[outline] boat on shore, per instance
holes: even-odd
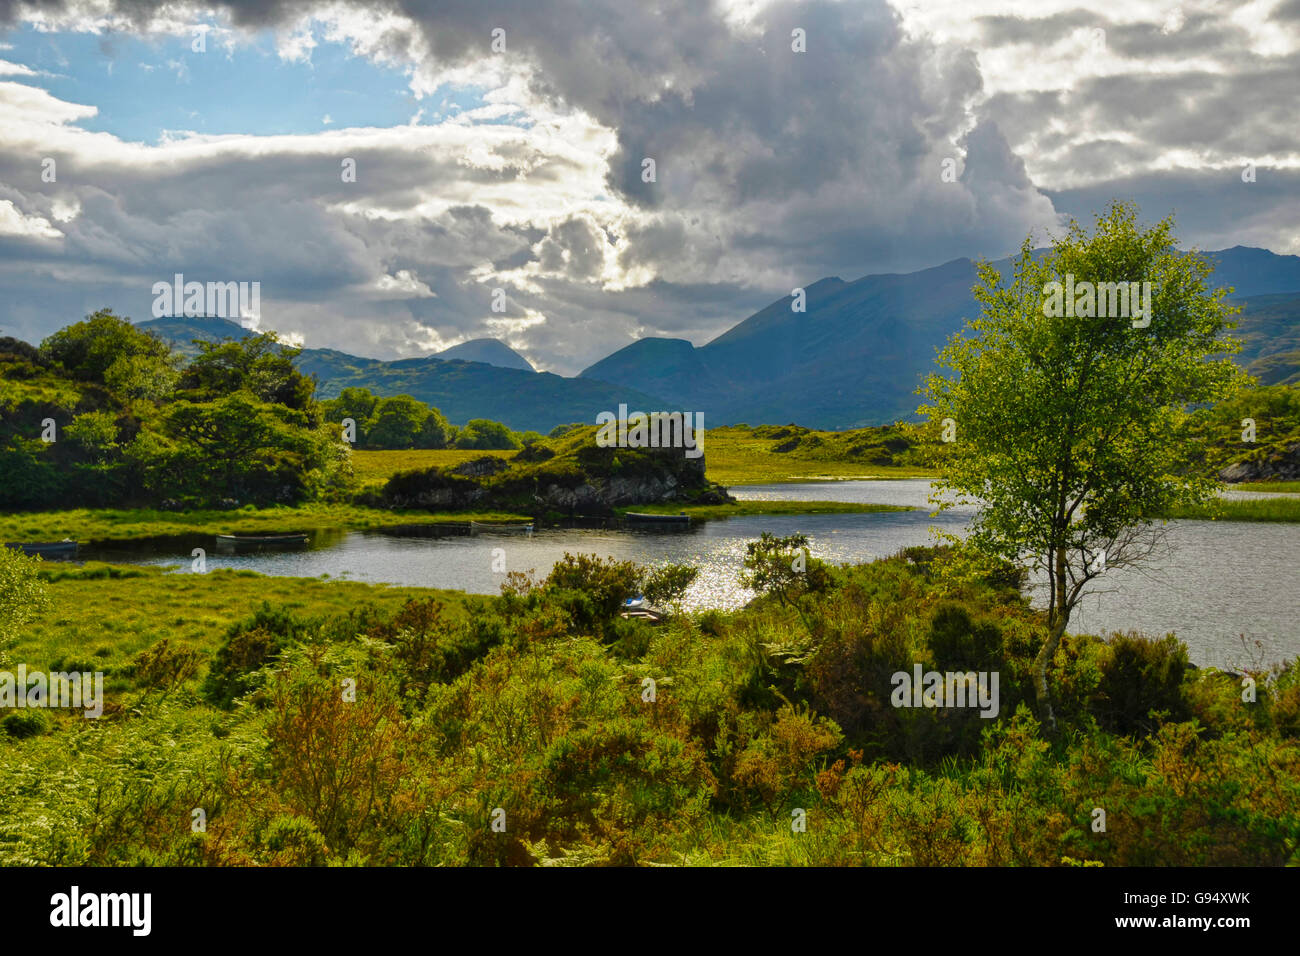
[[[216,534],[216,543],[219,550],[232,551],[241,551],[300,547],[306,545],[309,536],[305,533],[291,533],[287,534]]]
[[[691,518],[683,512],[677,515],[625,512],[624,517],[625,521],[630,524],[671,525],[689,525]]]
[[[71,539],[65,539],[61,541],[49,542],[6,542],[5,547],[21,551],[28,556],[37,556],[59,558],[75,557],[78,550],[78,542]]]
[[[650,606],[642,595],[637,595],[625,600],[620,616],[625,619],[641,620],[653,624],[658,624],[662,622],[665,616],[662,610]]]

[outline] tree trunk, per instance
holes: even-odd
[[[1066,618],[1062,616],[1051,625],[1048,637],[1040,649],[1034,663],[1033,680],[1037,699],[1040,706],[1040,716],[1049,736],[1054,736],[1057,728],[1048,682],[1047,669],[1058,648],[1066,626]]]

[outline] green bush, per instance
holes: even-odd
[[[277,659],[285,648],[304,634],[309,626],[287,611],[265,602],[252,618],[234,625],[227,633],[200,688],[200,693],[211,703],[224,709],[231,709],[235,700],[261,685],[258,673],[265,665]]]
[[[1101,727],[1111,732],[1124,735],[1153,733],[1162,722],[1186,720],[1191,714],[1184,688],[1184,680],[1189,664],[1186,647],[1172,635],[1156,640],[1133,633],[1113,635],[1108,642],[1110,653],[1103,665],[1094,711]]]
[[[13,712],[0,719],[0,727],[10,736],[16,739],[24,739],[47,733],[52,728],[52,721],[44,710],[34,709]]]

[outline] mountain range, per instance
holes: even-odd
[[[332,398],[344,387],[363,386],[380,395],[408,394],[437,407],[455,424],[482,417],[504,422],[512,428],[548,431],[557,423],[594,422],[597,414],[625,404],[631,409],[703,412],[708,425],[796,422],[813,428],[842,429],[914,418],[918,400],[915,390],[933,366],[936,350],[979,310],[970,292],[977,279],[975,262],[964,258],[912,273],[873,275],[850,281],[830,276],[805,287],[806,312],[792,312],[790,295],[779,299],[701,347],[683,339],[651,337],[631,343],[571,378],[536,372],[523,357],[495,339],[475,339],[432,356],[391,361],[364,358],[329,349],[305,348],[297,361],[303,372],[317,376],[320,397]],[[1236,334],[1245,344],[1237,359],[1265,384],[1300,381],[1300,257],[1240,246],[1205,254],[1216,264],[1215,285],[1233,287],[1233,302],[1243,307]],[[185,350],[191,340],[251,334],[236,323],[210,318],[164,318],[138,323]],[[994,263],[1007,276],[1010,259]]]
[[[914,417],[918,399],[915,391],[932,368],[936,350],[979,309],[970,291],[977,281],[975,262],[964,258],[912,273],[868,276],[849,283],[832,276],[805,288],[806,312],[793,312],[787,295],[699,348],[682,339],[647,338],[637,341],[582,371],[580,375],[674,398],[673,406],[702,410],[715,424],[794,422],[818,428],[852,428]],[[1215,285],[1234,287],[1233,300],[1244,308],[1236,333],[1246,344],[1237,358],[1244,366],[1263,362],[1272,381],[1286,381],[1300,370],[1300,258],[1240,246],[1206,255],[1215,265]],[[1008,279],[1011,259],[994,263]]]

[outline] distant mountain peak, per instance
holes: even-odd
[[[482,363],[499,367],[533,371],[537,371],[523,356],[500,341],[492,338],[478,338],[461,343],[436,354],[437,359],[452,361],[457,360]]]

